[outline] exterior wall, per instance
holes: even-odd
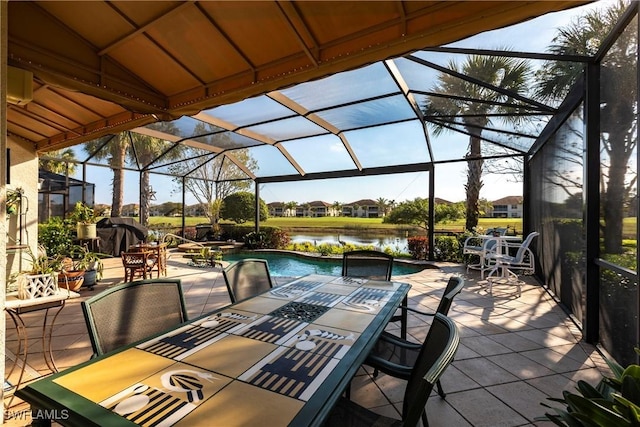
[[[503,204],[499,205],[494,205],[490,215],[490,217],[497,218],[522,218],[523,214],[523,204],[518,204],[514,205],[510,204],[506,205]]]
[[[14,190],[22,187],[24,194],[27,205],[23,207],[24,211],[22,237],[34,253],[37,249],[38,229],[38,208],[38,158],[32,145],[22,144],[8,137],[7,146],[10,150],[10,167],[9,174],[10,181],[5,188]],[[7,249],[7,259],[6,276],[7,282],[11,274],[28,269],[30,267],[28,255],[24,251]],[[19,215],[9,215],[7,225],[7,246],[15,245],[20,236]]]

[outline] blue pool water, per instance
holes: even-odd
[[[325,258],[317,259],[297,256],[293,254],[279,253],[270,253],[252,252],[250,253],[224,254],[224,261],[232,262],[248,258],[255,258],[266,259],[268,263],[271,275],[275,277],[296,277],[309,274],[341,275],[342,261],[340,258]],[[391,275],[403,275],[416,273],[422,270],[424,267],[402,264],[395,261]]]

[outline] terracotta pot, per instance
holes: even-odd
[[[75,291],[79,290],[82,285],[84,281],[85,270],[74,270],[72,271],[63,271],[58,274],[58,287]]]

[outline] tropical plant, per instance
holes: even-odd
[[[96,222],[97,218],[95,214],[94,209],[80,201],[78,201],[74,206],[73,210],[69,216],[69,219],[71,222],[83,224],[92,224]]]
[[[251,232],[246,235],[244,242],[248,249],[263,249],[268,248],[267,238],[266,237],[266,233],[262,232]]]
[[[6,195],[6,213],[9,215],[14,215],[18,213],[20,206],[21,198],[23,197],[24,191],[22,188],[17,188],[14,190],[7,190]]]
[[[543,402],[540,404],[551,410],[542,417],[538,417],[536,421],[550,421],[559,426],[574,427],[591,427],[595,426],[606,427],[640,426],[640,365],[632,364],[624,368],[614,361],[606,359],[613,374],[612,378],[606,376],[594,387],[582,379],[577,382],[577,393],[564,390],[562,398],[548,398],[549,401],[560,403],[563,407],[553,406]]]
[[[66,262],[63,263],[63,269],[68,271],[72,270],[77,271],[95,269],[102,273],[103,268],[102,265],[102,257],[98,254],[88,250],[87,246],[79,245],[73,245],[67,253]]]
[[[63,150],[57,150],[44,153],[47,158],[43,158],[39,160],[39,168],[50,172],[62,175],[69,176],[74,176],[77,168],[76,158],[74,150],[71,148],[67,148]]]
[[[109,166],[113,174],[112,191],[111,217],[121,217],[124,203],[124,170],[127,154],[131,147],[130,133],[126,132],[122,132],[114,136],[112,135],[88,142],[84,144],[84,151],[96,161],[107,160]]]
[[[385,216],[389,207],[389,201],[385,198],[381,197],[376,200],[376,203],[379,210],[379,214],[383,216]]]
[[[296,209],[298,205],[298,203],[294,201],[289,201],[291,202],[286,202],[284,205],[285,210],[288,212],[288,216],[296,216]]]
[[[466,228],[471,230],[478,224],[480,191],[483,185],[482,133],[485,128],[492,123],[492,117],[499,117],[506,122],[517,123],[522,120],[522,116],[512,114],[518,111],[518,107],[506,106],[514,99],[512,95],[521,95],[527,91],[527,83],[531,74],[531,68],[528,61],[514,58],[496,56],[470,55],[461,66],[453,60],[447,65],[451,72],[444,72],[439,75],[436,83],[432,90],[434,95],[426,96],[423,107],[425,117],[433,126],[433,131],[436,136],[455,127],[462,127],[469,136],[469,146],[466,154],[467,164],[467,181],[465,185],[466,197]],[[482,83],[460,78],[461,73]]]
[[[622,32],[606,54],[601,64],[600,92],[602,97],[600,110],[601,118],[600,143],[603,163],[601,167],[601,198],[603,219],[600,223],[603,229],[604,253],[622,253],[623,223],[625,207],[635,186],[637,174],[628,174],[631,159],[635,156],[637,140],[637,109],[636,60],[637,32],[634,26],[631,31]],[[575,19],[568,25],[559,29],[553,43],[548,49],[551,53],[559,55],[577,55],[594,56],[624,13],[630,3],[625,1],[619,1],[607,4],[607,8],[593,9]],[[537,86],[536,93],[539,98],[545,100],[560,100],[564,98],[575,81],[584,72],[582,63],[567,61],[550,61],[536,75]]]
[[[139,222],[146,227],[149,223],[149,218],[151,203],[155,196],[150,183],[150,173],[149,166],[160,157],[165,161],[178,158],[179,154],[178,150],[170,150],[170,148],[176,148],[174,144],[160,139],[137,133],[131,133],[132,146],[133,150],[129,153],[135,154],[135,161],[140,169],[140,203]],[[148,128],[168,134],[173,135],[178,132],[173,122],[158,122],[148,125]]]
[[[35,254],[30,247],[26,250],[26,254],[30,257],[30,268],[25,272],[28,274],[48,274],[58,272],[62,265],[62,257],[57,255],[55,256],[49,256],[46,249],[43,245],[39,245]]]
[[[71,246],[73,241],[72,229],[69,225],[59,217],[50,217],[48,221],[38,225],[38,241],[47,254],[65,254]]]
[[[342,210],[343,204],[338,201],[335,201],[332,205],[332,207],[334,211],[334,216],[342,216]]]

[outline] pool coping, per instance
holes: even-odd
[[[262,253],[281,254],[292,255],[296,257],[303,258],[312,259],[316,261],[322,261],[333,262],[342,260],[342,255],[323,255],[316,253],[286,250],[270,249],[253,249],[255,250],[242,249],[236,253],[244,253],[249,252]],[[394,258],[394,263],[404,264],[408,266],[421,266],[427,269],[441,269],[436,263],[430,261],[399,258]],[[230,262],[223,260],[226,266]],[[417,274],[418,272],[411,274]]]

